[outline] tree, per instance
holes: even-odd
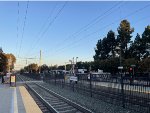
[[[139,66],[143,73],[144,72],[150,72],[150,57],[148,57],[144,59],[140,62]]]
[[[145,58],[149,56],[150,54],[150,26],[148,25],[145,29],[145,30],[142,35],[142,39],[143,43],[144,44],[146,49],[145,50],[145,54],[142,56]]]
[[[101,57],[102,59],[106,59],[109,58],[110,48],[108,44],[108,38],[106,36],[104,39],[103,37],[102,44],[102,49],[101,53],[102,51],[102,56]]]
[[[0,52],[0,72],[5,72],[7,68],[7,58],[3,52]]]
[[[133,42],[129,49],[130,57],[130,58],[134,58],[138,60],[139,62],[144,55],[146,51],[146,46],[139,34],[137,33],[136,37],[134,41],[134,44]]]
[[[47,65],[45,64],[43,64],[43,65],[39,67],[41,71],[41,72],[46,71],[50,70],[49,69]]]
[[[31,72],[36,73],[38,70],[38,65],[34,63],[33,64],[29,64],[28,66],[29,72],[30,72],[33,73]]]
[[[121,49],[123,50],[121,50],[123,55],[124,55],[125,58],[127,58],[127,55],[128,45],[130,42],[132,36],[130,35],[135,31],[133,30],[135,29],[131,28],[130,23],[126,20],[122,20],[120,24],[120,25],[117,30],[118,30],[118,39],[117,39],[120,44],[121,44]]]
[[[96,45],[95,52],[94,60],[100,60],[107,59],[109,56],[110,49],[108,45],[108,40],[105,36],[102,41],[101,39],[99,40],[98,41]]]
[[[8,61],[7,64],[7,69],[8,71],[10,66],[10,70],[14,69],[14,65],[16,62],[16,57],[11,53],[9,54],[5,54],[5,56],[6,56],[8,60],[6,61]]]
[[[52,66],[50,66],[49,69],[52,70],[56,70],[58,66],[56,65]]]
[[[58,66],[57,70],[58,69],[63,70],[65,70],[65,66],[64,65]]]
[[[138,63],[136,59],[134,58],[127,58],[129,59],[125,59],[124,63],[124,67],[131,67],[131,65],[138,65]]]
[[[102,40],[101,39],[99,40],[98,41],[96,45],[95,52],[95,56],[93,56],[94,60],[96,60],[101,59],[102,53]]]
[[[95,52],[95,56],[93,57],[95,61],[96,60],[102,60],[112,58],[116,57],[115,56],[115,51],[114,53],[116,45],[115,33],[111,30],[110,30],[107,35],[107,37],[105,37],[101,40],[102,39],[98,40],[98,41],[96,45]]]
[[[109,49],[109,56],[113,58],[115,57],[115,51],[114,53],[116,45],[115,33],[111,30],[110,30],[107,35],[107,46]]]
[[[23,70],[26,72],[29,72],[29,66],[25,66]]]
[[[71,70],[72,66],[71,64],[67,64],[66,67],[67,72],[68,71]]]

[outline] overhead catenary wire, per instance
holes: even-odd
[[[65,41],[70,40],[73,38],[74,38],[78,36],[83,32],[89,29],[91,29],[89,28],[95,25],[95,24],[101,21],[107,16],[111,14],[115,11],[116,11],[115,8],[122,3],[124,2],[120,1],[118,2],[111,7],[103,13],[100,15],[99,15],[87,24],[85,25],[77,31],[70,36],[65,39],[60,43],[58,43],[57,42],[56,47],[60,46],[59,47],[63,44],[65,43],[63,42],[67,42]]]
[[[87,24],[85,25],[77,31],[70,36],[65,39],[61,42],[56,45],[57,47],[59,45],[68,40],[70,40],[70,38],[75,38],[75,36],[76,36],[84,31],[88,29],[92,26],[104,19],[105,16],[107,16],[113,12],[114,11],[110,11],[122,3],[120,0],[119,2],[118,2],[107,10],[103,13],[100,15],[99,15]],[[108,13],[109,12],[111,13]]]
[[[147,5],[143,7],[138,9],[135,11],[134,11],[131,13],[119,19],[118,19],[115,21],[97,30],[93,32],[88,34],[87,37],[91,36],[91,35],[96,33],[103,29],[104,29],[110,26],[111,25],[112,25],[119,21],[123,19],[131,16],[138,12],[139,12],[146,8],[150,6],[150,4],[147,4]],[[69,46],[71,46],[77,42],[80,42],[78,41],[82,40],[86,38],[86,35],[85,38],[81,38],[77,41],[73,41],[73,42],[65,46],[64,47],[57,50],[56,51],[56,52],[61,50]]]
[[[52,15],[54,12],[58,4],[59,3],[56,3],[48,15],[48,18],[47,16],[46,20],[42,25],[40,29],[36,35],[35,38],[36,39],[39,37],[41,36],[39,35],[43,32],[41,31],[44,30],[44,28],[45,28],[47,24],[50,20],[52,16]],[[34,46],[36,45],[37,41],[37,40],[34,41],[36,42],[32,42],[31,46],[29,48],[29,50],[28,50],[26,55],[25,56],[29,55]]]
[[[17,10],[17,33],[16,44],[16,51],[17,49],[18,48],[18,44],[19,34],[19,16],[20,10],[19,12],[19,7],[20,5],[18,0],[17,5],[18,9]],[[17,55],[17,51],[16,52],[16,56]]]
[[[116,23],[112,23],[110,24],[109,25],[109,26],[114,24]],[[107,24],[106,27],[107,29]],[[140,8],[139,10],[141,10]],[[130,15],[132,15],[131,13]],[[96,31],[95,33],[97,33]],[[78,40],[77,42],[79,42]],[[145,8],[144,7],[144,9],[145,9]],[[139,11],[138,10],[138,12],[139,12]],[[128,16],[127,15],[127,17],[128,17]],[[99,32],[99,31],[98,30],[98,32]],[[71,43],[71,45],[72,45],[72,44]],[[70,49],[70,48],[69,47],[69,49]]]
[[[61,14],[67,3],[67,0],[59,10],[55,16],[49,23],[45,30],[42,32],[41,36],[37,39],[36,44],[41,40],[49,29],[53,24],[55,21],[59,16]],[[31,50],[33,51],[35,49],[35,45]]]
[[[18,56],[20,55],[21,47],[22,49],[22,40],[23,42],[25,28],[27,17],[29,4],[29,1],[27,1],[26,12],[25,13],[23,26],[22,34],[20,44]]]
[[[115,24],[116,22],[120,21],[120,19],[120,18],[111,23],[95,31],[91,33],[90,33],[84,37],[83,37],[78,40],[73,42],[62,48],[55,51],[56,55],[57,53],[58,52],[64,50],[64,49],[69,47],[70,49],[70,46],[76,45],[75,44],[80,42],[81,40],[89,38],[89,36],[90,36],[100,31],[101,30],[105,29],[106,28],[111,25]],[[132,16],[137,13],[150,6],[150,4],[149,4],[145,6],[136,10],[125,16],[121,18],[121,19],[122,19]],[[53,53],[52,53],[51,56],[55,54]]]
[[[124,2],[120,1],[116,3],[111,7],[107,10],[105,12],[98,16],[88,23],[87,25],[84,26],[72,35],[71,35],[73,39],[74,37],[77,37],[80,33],[82,33],[83,31],[85,31],[90,28],[92,26],[104,19],[104,17],[105,17],[111,14],[113,11],[116,11],[116,10],[114,10],[115,9],[115,7],[119,6],[121,4]],[[70,37],[67,38],[63,42],[67,41],[68,39],[70,39]],[[62,43],[58,45],[61,46]],[[112,10],[112,9],[114,9]],[[64,44],[64,43],[63,44]]]

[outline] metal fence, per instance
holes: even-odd
[[[80,93],[84,95],[88,95],[94,98],[96,98],[116,105],[120,105],[123,107],[135,110],[136,111],[143,113],[150,113],[150,80],[145,78],[137,77],[132,78],[123,76],[113,76],[109,74],[76,74],[78,81],[76,82],[70,81],[69,78],[70,77],[69,75],[59,74],[52,74],[46,73],[48,74],[44,74],[44,76],[43,80],[48,83],[52,85],[56,85],[63,88],[76,92]]]

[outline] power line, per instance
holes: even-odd
[[[104,19],[104,17],[108,16],[108,15],[112,14],[113,11],[110,11],[113,9],[117,6],[121,4],[121,2],[117,2],[117,3],[103,13],[95,18],[87,24],[78,30],[78,31],[74,33],[70,36],[65,39],[61,42],[56,45],[56,46],[60,45],[59,46],[64,42],[65,42],[71,38],[75,38],[76,37],[80,34],[88,29],[92,26]],[[108,13],[109,12],[111,13]]]
[[[22,43],[24,35],[24,33],[26,22],[27,15],[28,11],[29,1],[27,1],[26,11],[25,14],[23,27],[22,35],[20,44],[18,56],[20,55],[21,47],[22,47]]]
[[[76,43],[81,41],[79,40],[82,40],[89,37],[90,36],[100,31],[101,30],[102,30],[108,27],[109,26],[114,24],[120,20],[120,19],[117,19],[117,20],[103,27],[102,28],[95,31],[87,35],[83,38],[81,38],[78,40],[74,42],[73,42],[66,46],[57,50],[57,51],[55,52],[60,51],[66,48],[67,47],[71,48],[69,47],[73,45]],[[131,13],[127,15],[122,18],[121,19],[123,19],[131,16],[138,12],[139,12],[146,8],[150,6],[150,4],[147,5],[141,8],[136,10],[137,11],[134,11]]]
[[[88,29],[93,26],[97,23],[104,19],[104,17],[109,16],[107,15],[113,14],[111,13],[117,10],[114,10],[115,8],[116,7],[122,3],[123,2],[118,2],[115,4],[103,13],[95,18],[87,24],[74,33],[70,36],[65,39],[60,43],[56,44],[56,48],[57,46],[61,47],[59,46],[65,43],[62,42],[65,42],[71,38],[74,38],[80,35],[80,34]]]
[[[113,22],[95,31],[91,33],[90,33],[84,37],[83,37],[78,40],[73,42],[66,46],[62,48],[57,50],[56,52],[57,52],[69,47],[70,49],[70,45],[71,46],[79,42],[84,39],[86,39],[90,36],[100,31],[101,30],[102,30],[108,27],[109,26],[114,24],[120,20],[121,19],[118,19]],[[141,8],[136,10],[137,11],[134,11],[131,13],[123,17],[122,19],[129,17],[135,14],[136,13],[140,12],[141,11],[149,6],[150,6],[150,4],[147,5]]]
[[[75,36],[78,36],[81,33],[86,30],[89,29],[91,26],[95,25],[97,23],[105,18],[103,18],[111,14],[113,11],[110,10],[114,9],[116,6],[120,5],[122,2],[118,2],[110,8],[107,10],[102,14],[93,19],[91,22],[88,23],[87,25],[83,26],[81,29],[78,30],[77,32],[74,33],[73,35],[70,36],[73,36],[72,38],[74,38]],[[64,42],[71,38],[70,37],[67,38],[63,41]],[[59,44],[59,46],[62,44]],[[116,10],[115,10],[116,11]],[[111,11],[111,12],[110,11]],[[108,12],[109,12],[109,13]],[[108,13],[108,14],[107,14]],[[73,35],[74,35],[74,36]]]
[[[19,12],[20,14],[19,9],[19,7],[20,5],[18,0],[17,7],[18,7],[17,14],[18,15],[17,20],[17,35],[16,42],[17,40],[16,45],[16,49],[17,51],[18,44],[19,32]],[[16,54],[17,56],[17,52],[16,50]]]
[[[36,44],[40,41],[48,30],[53,24],[55,21],[59,16],[65,7],[67,3],[66,1],[61,8],[60,8],[58,12],[55,16],[52,21],[50,21],[48,25],[44,31],[42,32],[41,37],[38,38],[36,42]],[[35,45],[34,47],[30,50],[34,50],[35,49]]]
[[[52,16],[52,15],[54,12],[58,4],[56,3],[53,8],[50,12],[46,20],[43,24],[35,37],[35,39],[40,36],[40,35],[42,32],[42,31],[46,26],[47,22],[49,22],[49,21]],[[29,51],[32,52],[30,51],[36,44],[36,42],[32,44],[29,49],[27,54],[30,54]],[[26,54],[26,56],[27,56],[27,55]]]

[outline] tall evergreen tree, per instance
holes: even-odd
[[[150,26],[148,25],[145,29],[145,30],[142,35],[142,40],[144,45],[145,43],[145,49],[146,47],[145,52],[145,53],[143,57],[145,58],[149,56],[150,56]]]
[[[109,47],[109,51],[111,54],[110,53],[111,56],[110,57],[114,58],[115,56],[115,51],[114,53],[116,45],[115,33],[111,30],[110,30],[107,35],[107,41],[108,45],[107,46]]]
[[[134,41],[134,44],[133,42],[129,49],[130,57],[130,58],[134,58],[133,57],[139,61],[140,61],[142,57],[145,53],[146,48],[145,44],[144,44],[142,39],[138,33],[137,33],[136,37]]]
[[[97,45],[96,43],[95,53],[94,58],[93,56],[94,60],[97,60],[101,58],[102,54],[102,40],[100,40],[102,39],[98,40]]]
[[[126,59],[127,57],[128,44],[130,43],[130,41],[132,36],[130,35],[133,33],[134,29],[132,27],[131,29],[130,23],[126,20],[122,20],[119,27],[118,28],[118,42],[121,44],[121,48],[123,53],[122,53]]]

